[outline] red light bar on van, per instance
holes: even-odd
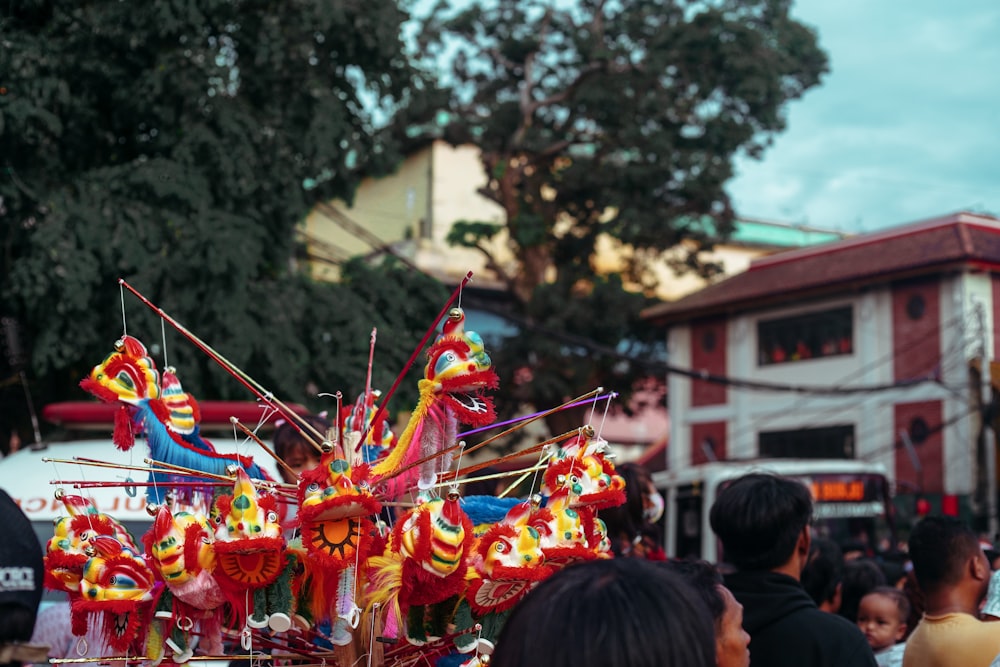
[[[113,427],[115,413],[119,404],[84,401],[68,401],[46,405],[42,410],[42,416],[46,421],[62,427],[81,429],[96,429]],[[231,427],[230,417],[236,417],[245,425],[253,427],[257,424],[263,413],[261,404],[251,401],[199,401],[202,428],[208,430]],[[302,415],[309,414],[309,410],[304,406],[296,404],[285,404],[297,414]],[[273,428],[273,422],[281,416],[277,415],[270,420],[269,425]]]

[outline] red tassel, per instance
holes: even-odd
[[[122,451],[128,451],[135,445],[135,438],[132,423],[128,407],[122,403],[116,412],[114,422],[113,441],[116,447]]]

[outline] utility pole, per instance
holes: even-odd
[[[991,421],[992,389],[990,368],[991,364],[992,342],[990,338],[990,329],[986,326],[985,309],[981,301],[976,302],[976,313],[980,331],[980,381],[981,435],[983,439],[987,501],[987,516],[990,539],[995,541],[1000,530],[1000,518],[998,518],[997,483],[996,469],[997,461],[996,443]]]

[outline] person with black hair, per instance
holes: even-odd
[[[817,605],[822,612],[837,613],[841,604],[843,570],[845,565],[841,548],[832,540],[820,537],[814,537],[811,542],[809,557],[800,577],[802,586]]]
[[[857,622],[858,607],[862,598],[877,587],[884,586],[888,583],[882,570],[874,560],[866,557],[862,557],[846,563],[843,571],[841,604],[838,613],[853,623]]]
[[[750,473],[734,480],[720,492],[710,511],[710,525],[722,544],[723,560],[736,569],[724,577],[725,584],[744,608],[744,627],[751,636],[750,650],[751,664],[757,667],[876,667],[872,650],[857,626],[836,615],[822,612],[802,587],[800,578],[810,552],[811,537],[812,499],[809,490],[798,481],[772,474]]]
[[[542,582],[514,607],[500,634],[490,667],[659,667],[715,667],[715,633],[711,615],[705,603],[682,577],[658,564],[639,559],[605,559],[570,565]]]
[[[647,469],[640,464],[633,462],[627,462],[616,466],[615,472],[622,477],[625,483],[626,502],[621,505],[600,510],[599,516],[605,523],[614,556],[639,557],[648,558],[652,560],[665,560],[659,538],[661,534],[657,524],[665,511],[663,498],[654,487],[651,476]]]
[[[312,442],[315,437],[311,432],[308,439],[301,430],[305,427],[301,424],[297,426],[287,421],[280,421],[276,427],[272,439],[273,449],[277,457],[286,465],[278,467],[284,483],[297,484],[299,474],[304,471],[315,467],[319,464],[321,453]],[[303,422],[325,438],[332,425],[330,421],[321,415],[305,415],[297,417],[299,421]]]
[[[929,516],[918,522],[912,530],[908,544],[915,577],[923,594],[924,614],[917,626],[907,640],[902,667],[966,667],[987,666],[1000,651],[1000,633],[996,625],[979,620],[979,608],[986,595],[991,573],[990,565],[975,532],[955,517]]]
[[[26,662],[48,662],[48,647],[29,644],[32,635],[43,590],[43,551],[29,520],[6,492],[0,489],[0,523],[4,528],[4,539],[0,541],[0,667],[17,667]]]
[[[664,565],[670,570],[682,575],[692,586],[706,604],[714,620],[716,637],[716,667],[748,667],[750,663],[750,656],[748,648],[750,637],[743,627],[743,607],[724,585],[722,575],[716,566],[704,560],[670,560]]]

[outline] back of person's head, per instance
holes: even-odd
[[[751,473],[736,479],[720,492],[710,511],[710,525],[723,545],[723,559],[742,570],[770,570],[786,564],[794,553],[799,537],[812,518],[812,503],[810,491],[801,483],[791,479],[767,473]]]
[[[930,516],[919,521],[913,528],[908,543],[908,549],[917,583],[925,594],[955,585],[963,579],[966,565],[970,559],[983,552],[977,536],[965,523],[954,517]]]
[[[923,616],[924,610],[924,603],[923,594],[918,585],[912,570],[907,573],[901,589],[909,604],[910,613],[907,622],[907,636],[912,633]]]
[[[715,631],[710,612],[689,584],[679,575],[648,560],[615,558],[570,565],[542,582],[513,609],[499,636],[491,667],[661,667],[715,667]]]
[[[841,604],[838,613],[853,623],[857,622],[857,611],[861,600],[866,594],[879,587],[887,584],[884,574],[876,562],[867,558],[862,558],[845,563],[843,578]]]
[[[817,605],[832,604],[838,593],[838,587],[842,580],[843,570],[845,565],[842,552],[838,544],[831,539],[817,537],[812,539],[808,560],[802,572],[800,581],[803,587]]]
[[[689,583],[704,602],[717,625],[721,621],[725,608],[725,600],[719,588],[723,583],[723,578],[717,567],[707,561],[691,559],[667,561],[664,566],[668,569],[679,574]]]
[[[6,492],[0,489],[0,523],[4,528],[4,539],[0,541],[0,645],[1,665],[17,665],[30,659],[21,645],[27,643],[31,638],[43,589],[43,551],[29,520]],[[44,651],[39,659],[46,660]]]
[[[887,556],[878,561],[878,565],[882,571],[886,581],[886,585],[894,587],[900,587],[905,579],[906,575],[906,571],[903,562],[897,557]]]

